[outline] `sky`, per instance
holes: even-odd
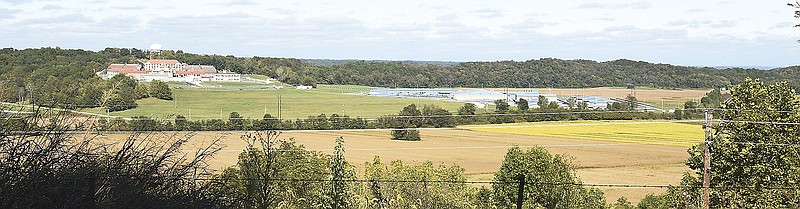
[[[182,50],[190,53],[232,55],[245,57],[256,56],[335,59],[465,61],[526,60],[544,58],[607,60],[625,59],[693,66],[764,66],[779,67],[800,64],[800,28],[792,27],[799,22],[787,1],[765,0],[648,1],[626,0],[508,0],[486,1],[462,0],[306,0],[302,1],[236,0],[205,1],[199,0],[139,0],[135,1],[79,0],[0,0],[0,47],[27,48],[53,47],[101,50],[107,47],[131,47],[145,49],[157,42],[165,49]]]

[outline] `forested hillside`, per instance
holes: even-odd
[[[94,82],[81,82],[96,79],[93,74],[112,63],[140,63],[150,56],[161,59],[175,59],[190,64],[214,65],[218,69],[247,74],[258,74],[271,76],[283,82],[294,84],[350,84],[383,87],[555,87],[568,88],[635,85],[662,88],[707,88],[728,86],[740,82],[746,77],[760,78],[766,82],[787,81],[794,89],[800,87],[800,66],[767,70],[734,68],[728,69],[702,68],[649,63],[640,61],[622,60],[599,62],[588,60],[564,60],[551,58],[523,61],[467,62],[450,65],[430,64],[415,64],[424,62],[351,61],[333,65],[321,65],[292,58],[240,57],[216,55],[201,55],[167,50],[160,54],[149,54],[145,51],[137,49],[107,48],[98,52],[55,48],[28,49],[20,50],[7,48],[0,50],[0,83],[3,101],[18,101],[49,80],[51,85],[78,87]]]

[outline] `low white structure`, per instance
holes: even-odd
[[[226,82],[240,82],[241,80],[241,74],[231,73],[216,73],[218,74],[213,74],[211,81]]]
[[[299,90],[308,90],[313,89],[313,86],[298,85],[297,87],[296,85],[296,89]]]
[[[473,90],[459,91],[452,93],[452,99],[457,101],[464,102],[485,102],[489,103],[498,100],[507,100],[508,98],[506,94],[499,92],[481,89],[475,89]]]

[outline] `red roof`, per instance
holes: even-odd
[[[135,69],[137,70],[141,68],[141,66],[137,64],[110,64],[107,69]]]
[[[150,73],[146,71],[134,70],[121,70],[120,69],[119,74],[148,74]]]
[[[112,64],[107,68],[110,69],[121,69],[123,68],[124,64]]]
[[[171,64],[176,64],[180,63],[176,60],[161,60],[155,59],[153,60],[149,60],[148,63],[153,64],[166,64],[173,65]]]

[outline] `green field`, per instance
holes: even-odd
[[[471,130],[496,133],[515,134],[564,138],[607,141],[618,142],[625,142],[660,145],[688,147],[696,144],[704,139],[704,133],[701,125],[664,121],[565,121],[561,122],[544,122],[528,123],[481,125],[459,126],[459,128]]]
[[[412,104],[422,105],[429,104],[434,104],[454,112],[463,104],[457,102],[416,99],[386,98],[358,95],[351,93],[357,90],[369,89],[367,87],[353,86],[325,86],[321,89],[307,90],[297,90],[290,86],[286,86],[283,90],[271,90],[272,84],[204,82],[202,87],[192,87],[178,83],[170,83],[175,101],[169,101],[152,98],[138,100],[139,107],[129,110],[109,113],[110,115],[123,117],[144,116],[159,118],[170,118],[176,115],[182,115],[192,119],[215,118],[227,118],[229,113],[235,111],[246,118],[262,118],[265,112],[278,118],[278,98],[281,97],[281,118],[304,118],[321,114],[329,115],[334,114],[353,116],[380,116],[398,113],[405,106]],[[102,108],[94,108],[83,111],[99,113],[105,113]]]

